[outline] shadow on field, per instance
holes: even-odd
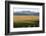
[[[14,28],[15,28],[19,27],[17,28],[22,27],[39,27],[39,21],[30,21],[30,23],[24,22],[16,22],[18,23],[14,22],[14,26],[13,24]]]

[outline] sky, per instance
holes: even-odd
[[[36,13],[39,12],[39,8],[21,8],[17,7],[19,8],[14,8],[13,11],[15,12],[26,11],[31,11]]]

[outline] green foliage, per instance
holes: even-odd
[[[26,21],[22,22],[14,22],[14,28],[21,27],[39,27],[39,21],[38,20],[36,21],[30,21],[29,19],[29,22],[24,22]]]

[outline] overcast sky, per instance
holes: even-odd
[[[13,11],[15,12],[26,11],[38,12],[39,12],[39,8],[14,8]]]

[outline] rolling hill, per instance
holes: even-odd
[[[20,11],[12,13],[15,15],[13,16],[18,15],[30,15],[39,16],[39,13],[38,12],[26,11]]]

